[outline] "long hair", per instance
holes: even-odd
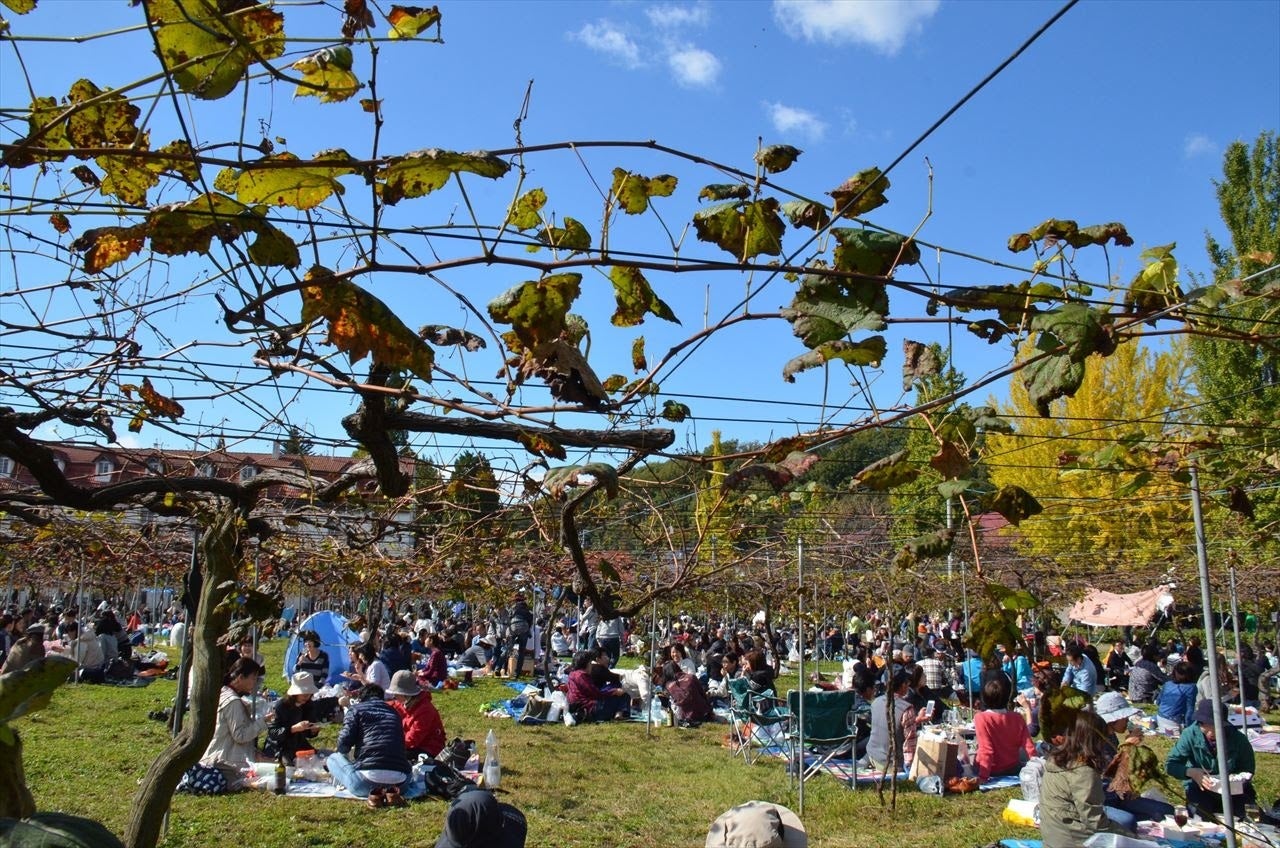
[[[1068,768],[1083,764],[1101,773],[1110,761],[1107,727],[1097,713],[1081,710],[1076,713],[1074,721],[1066,731],[1064,741],[1051,755],[1055,763],[1062,768]]]

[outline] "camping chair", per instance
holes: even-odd
[[[727,681],[729,700],[729,716],[731,727],[730,741],[732,753],[735,757],[741,753],[749,763],[749,752],[751,740],[750,730],[747,726],[750,721],[748,706],[750,695],[750,680],[746,678],[732,678]]]
[[[770,691],[760,694],[748,692],[745,697],[745,712],[746,720],[743,731],[745,743],[743,750],[745,760],[749,765],[770,747],[785,752],[787,745],[787,739],[792,716],[785,703]]]
[[[853,690],[799,692],[793,690],[788,692],[788,708],[793,718],[788,735],[789,775],[799,774],[801,782],[824,770],[824,766],[837,755],[847,751],[850,757],[849,786],[854,784],[853,749],[856,738],[856,729],[854,709],[856,694]],[[803,759],[809,752],[817,757],[812,764],[806,765]],[[800,720],[800,697],[804,698],[803,725]]]

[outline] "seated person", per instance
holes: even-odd
[[[985,708],[975,714],[974,720],[977,752],[975,756],[979,780],[985,783],[990,777],[1017,774],[1026,759],[1036,756],[1035,748],[1030,738],[1027,723],[1021,714],[1007,709],[1010,693],[1009,681],[1001,675],[988,680],[983,686],[982,699]]]
[[[764,652],[758,649],[754,649],[746,652],[742,657],[743,670],[741,675],[749,679],[752,693],[759,694],[775,691],[775,676],[773,670],[767,663]]]
[[[373,684],[385,693],[385,689],[390,683],[390,673],[385,664],[379,659],[373,642],[369,641],[358,645],[355,649],[356,662],[354,662],[351,670],[342,675],[361,687]]]
[[[1117,640],[1107,654],[1104,663],[1109,688],[1118,691],[1128,689],[1130,669],[1133,664],[1126,651],[1123,640]]]
[[[882,771],[909,769],[914,757],[917,740],[918,713],[906,698],[911,683],[907,672],[900,670],[891,675],[889,691],[875,698],[871,705],[871,730],[866,749],[866,755],[874,769]],[[891,693],[894,700],[894,713],[897,730],[894,734],[895,748],[890,752],[890,737],[887,710],[887,699]]]
[[[1100,696],[1094,710],[1107,727],[1107,745],[1113,755],[1104,773],[1105,804],[1107,817],[1128,831],[1135,832],[1139,820],[1159,821],[1174,812],[1173,806],[1157,800],[1142,797],[1128,782],[1130,767],[1138,755],[1137,748],[1143,747],[1141,728],[1135,728],[1130,734],[1129,719],[1142,713],[1118,692],[1107,692]],[[1141,753],[1155,763],[1155,755],[1149,749]]]
[[[444,638],[437,632],[429,636],[427,647],[424,657],[421,674],[429,685],[438,686],[448,677],[448,672]]]
[[[232,665],[226,675],[219,699],[214,735],[199,762],[204,766],[217,769],[225,777],[228,792],[245,788],[246,778],[243,770],[247,762],[253,762],[255,758],[255,743],[258,735],[264,732],[274,715],[269,712],[263,720],[256,717],[243,697],[256,692],[263,668],[250,658],[240,657]]]
[[[307,707],[317,690],[312,674],[307,671],[299,671],[294,674],[286,694],[274,705],[274,717],[267,727],[267,741],[264,745],[263,752],[272,757],[283,757],[288,765],[295,764],[297,751],[313,748],[312,741],[320,732],[317,724],[309,719]]]
[[[64,625],[63,647],[56,652],[73,660],[78,664],[77,679],[82,682],[101,683],[105,680],[104,672],[105,657],[98,637],[86,629],[83,633],[77,621],[71,620]]]
[[[1177,663],[1172,670],[1172,677],[1163,684],[1157,698],[1157,725],[1161,732],[1172,734],[1179,734],[1192,722],[1197,701],[1196,668],[1192,663],[1184,660]]]
[[[556,628],[552,634],[551,641],[551,649],[553,654],[557,657],[564,658],[572,656],[571,627],[562,624]]]
[[[1220,713],[1227,758],[1227,770],[1229,774],[1244,772],[1255,773],[1255,752],[1246,736],[1227,721],[1225,709],[1206,698],[1197,705],[1194,715],[1194,722],[1184,730],[1166,758],[1166,769],[1169,775],[1183,780],[1188,808],[1199,812],[1204,817],[1222,812],[1221,796],[1213,784],[1219,777],[1214,718],[1215,709]],[[1245,805],[1256,802],[1256,791],[1251,780],[1245,784],[1243,794],[1231,795],[1233,811],[1237,817],[1242,817]]]
[[[612,658],[607,649],[598,647],[592,651],[592,660],[588,671],[595,686],[603,691],[615,689],[623,686],[623,681],[621,676],[611,668]]]
[[[592,680],[590,668],[595,657],[595,651],[581,651],[574,657],[573,668],[569,675],[567,689],[567,699],[571,711],[583,721],[608,721],[620,714],[630,714],[630,697],[623,689],[609,690],[602,690]]]
[[[402,722],[399,713],[384,700],[384,690],[375,684],[366,684],[360,692],[360,700],[348,709],[336,745],[336,751],[327,758],[326,765],[335,782],[359,797],[367,796],[370,808],[399,804],[412,770],[407,758]],[[355,760],[348,758],[354,750]]]
[[[955,690],[957,699],[966,706],[971,706],[980,699],[982,686],[983,664],[981,660],[973,649],[966,649],[966,659],[955,666],[956,681]]]
[[[1082,710],[1076,712],[1064,735],[1063,740],[1047,758],[1040,793],[1040,826],[1043,848],[1080,848],[1094,833],[1105,832],[1122,833],[1123,829],[1108,819],[1104,811],[1104,794],[1101,775],[1110,757],[1106,739],[1106,727],[1096,714]]]
[[[394,674],[387,694],[391,696],[390,704],[401,717],[407,756],[415,762],[422,753],[434,759],[446,745],[446,736],[441,718],[432,701],[431,694],[419,685],[413,671],[401,670]]]
[[[486,635],[478,637],[472,645],[458,656],[456,664],[459,668],[475,671],[480,670],[493,671],[493,660],[490,652],[493,647],[493,639]]]
[[[452,801],[446,813],[443,832],[434,844],[436,848],[524,848],[528,824],[523,814],[513,806],[498,802],[491,791],[476,788],[465,790]]]
[[[1066,647],[1067,667],[1063,675],[1062,682],[1062,687],[1069,687],[1079,690],[1092,698],[1098,687],[1098,676],[1096,667],[1078,643],[1073,642]]]
[[[697,674],[697,666],[689,657],[687,649],[684,644],[677,642],[673,642],[669,647],[667,652],[669,660],[680,667],[685,672],[695,675]]]
[[[1134,703],[1152,703],[1157,693],[1168,678],[1157,662],[1157,646],[1153,643],[1149,643],[1141,648],[1141,657],[1130,670],[1128,692],[1129,700]]]
[[[664,665],[662,683],[668,695],[674,711],[675,719],[682,725],[688,725],[710,720],[714,717],[712,707],[696,675],[687,671],[684,667],[673,662]]]
[[[330,672],[330,657],[321,647],[321,637],[314,631],[307,630],[300,634],[304,647],[295,663],[294,672],[305,671],[311,674],[317,688],[324,687],[327,683]]]

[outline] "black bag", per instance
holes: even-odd
[[[455,737],[440,753],[437,757],[437,761],[447,765],[459,772],[464,768],[476,749],[476,744],[474,740],[464,740],[460,737]]]
[[[449,763],[444,762],[438,761],[424,761],[414,766],[414,772],[423,778],[427,794],[445,800],[452,800],[466,790],[477,787],[475,783],[463,775]]]

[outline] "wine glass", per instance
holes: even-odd
[[[1179,828],[1185,827],[1188,821],[1188,808],[1182,804],[1174,807],[1174,820]]]

